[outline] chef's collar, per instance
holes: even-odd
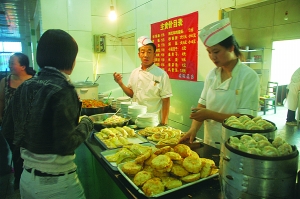
[[[150,70],[154,68],[155,64],[154,62],[150,67],[148,67],[145,71],[149,72]],[[142,68],[142,64],[140,67],[140,70],[144,70]]]
[[[223,82],[221,82],[221,74],[222,68],[220,67],[216,68],[215,74],[216,72],[216,77],[213,83],[212,84],[212,89],[217,90],[228,90],[230,86],[230,84],[233,78],[239,73],[240,67],[237,67],[240,62],[239,58],[231,73],[231,77]]]

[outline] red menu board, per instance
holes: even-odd
[[[171,79],[176,79],[193,81],[197,81],[197,70],[198,58],[197,54],[198,48],[198,12],[193,13],[173,18],[152,24],[151,25],[151,39],[157,45],[155,64],[166,71]]]

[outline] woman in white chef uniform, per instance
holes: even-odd
[[[142,36],[137,39],[139,53],[138,53],[141,63],[140,67],[133,70],[129,78],[128,84],[129,85],[125,86],[122,81],[122,75],[118,73],[114,73],[114,79],[119,85],[127,96],[131,97],[133,101],[138,102],[138,104],[147,106],[147,113],[154,113],[158,114],[158,118],[160,122],[160,125],[166,125],[168,120],[169,111],[170,103],[170,98],[172,95],[172,90],[168,74],[163,70],[154,64],[156,49],[155,44],[146,36]]]
[[[204,87],[199,100],[197,108],[193,109],[190,118],[193,119],[191,127],[186,133],[180,141],[182,142],[188,140],[192,143],[203,122],[204,124],[204,143],[215,147],[220,148],[222,128],[222,122],[227,118],[233,115],[238,116],[245,114],[255,116],[257,115],[259,95],[259,79],[257,74],[254,70],[240,62],[239,58],[241,55],[238,44],[234,38],[229,19],[227,18],[213,23],[207,26],[202,29],[199,36],[206,48],[210,58],[217,67],[210,71],[204,83]]]

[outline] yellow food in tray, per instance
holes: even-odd
[[[132,161],[124,162],[118,167],[122,174],[127,176],[129,180],[142,190],[146,196],[151,197],[162,193],[169,190],[179,188],[183,185],[194,182],[198,180],[207,178],[212,175],[215,175],[218,171],[214,161],[210,159],[199,157],[199,155],[195,155],[189,147],[183,144],[179,144],[174,147],[168,146],[158,149],[148,146],[144,146],[135,144],[133,145],[124,147],[137,156]],[[109,157],[108,159],[112,161],[118,161],[115,159],[120,159],[120,154],[123,153],[121,150],[114,155],[116,157]]]
[[[138,130],[138,134],[143,136],[147,137],[148,140],[156,142],[161,145],[168,144],[178,144],[180,139],[182,135],[182,131],[181,130],[170,127],[162,126],[158,126],[160,127],[146,127],[146,128],[139,131]]]
[[[127,145],[133,144],[126,138],[131,138],[136,137],[136,135],[133,129],[128,128],[124,128],[125,126],[123,127],[109,128],[105,128],[100,131],[101,132],[96,132],[95,135],[99,140],[106,145],[106,147],[110,149],[115,148],[121,147]]]

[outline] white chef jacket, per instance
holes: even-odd
[[[133,95],[133,101],[139,102],[138,104],[147,106],[147,113],[157,113],[160,120],[161,114],[162,102],[162,98],[167,98],[172,96],[172,91],[170,82],[168,74],[163,70],[154,64],[145,70],[142,70],[141,66],[133,70],[129,78],[128,84],[128,88],[132,89],[134,94]]]
[[[221,68],[215,68],[209,72],[204,83],[204,87],[199,100],[198,103],[205,105],[207,109],[218,112],[222,113],[231,114],[237,113],[242,114],[248,114],[256,117],[259,104],[259,99],[260,85],[259,78],[257,74],[254,70],[238,61],[232,72],[232,77],[221,83]],[[208,144],[217,148],[220,148],[221,144],[217,144],[214,142],[222,142],[221,136],[222,130],[222,124],[216,121],[208,119],[204,121],[204,143]]]
[[[289,92],[287,97],[288,107],[289,110],[296,111],[296,110],[298,106],[298,93],[300,90],[300,68],[298,68],[293,74],[291,78],[291,81],[289,85],[288,86]]]

